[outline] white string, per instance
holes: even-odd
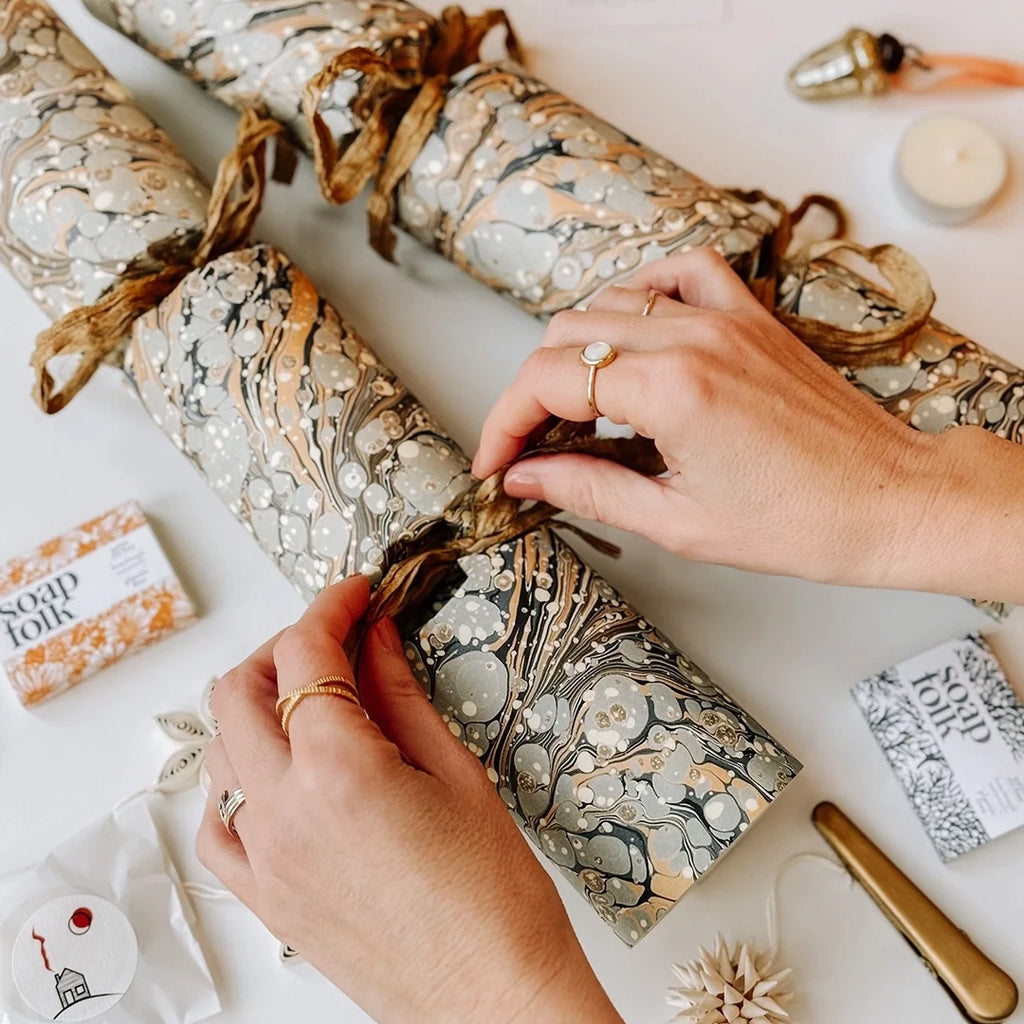
[[[233,901],[237,899],[230,891],[201,883],[191,882],[183,882],[183,888],[189,894],[199,899]],[[120,809],[129,803],[141,797],[151,794],[167,795],[156,786],[148,786],[130,794],[115,804],[110,813],[114,814]]]
[[[183,887],[187,893],[201,899],[212,900],[228,900],[235,901],[236,897],[226,889],[219,888],[201,883],[189,882],[185,882]]]
[[[781,881],[790,867],[802,861],[815,861],[846,877],[848,888],[852,890],[855,880],[852,874],[840,863],[825,855],[809,852],[793,854],[778,869],[773,880],[766,902],[766,911],[769,951],[772,960],[776,962],[779,949],[779,930],[778,893]]]

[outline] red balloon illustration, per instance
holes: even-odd
[[[85,934],[91,926],[93,918],[92,910],[82,907],[75,910],[71,916],[68,923],[69,930],[74,934],[79,935]]]

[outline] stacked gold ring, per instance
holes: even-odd
[[[296,708],[305,698],[313,696],[337,696],[357,705],[360,703],[357,687],[354,681],[346,677],[338,675],[326,675],[316,679],[311,683],[282,695],[276,703],[275,710],[280,719],[282,729],[288,737],[290,720]]]

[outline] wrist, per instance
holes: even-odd
[[[515,1010],[500,1018],[504,1024],[574,1024],[583,1020],[589,1024],[624,1024],[621,1019],[580,949],[578,959],[574,956],[560,968],[547,960],[545,976],[535,987],[526,985],[515,1005]]]
[[[937,435],[917,434],[886,522],[879,525],[886,536],[878,541],[873,585],[959,595],[987,600],[1020,601],[1024,594],[1024,546],[1020,542],[1024,518],[1024,449],[977,427],[959,427]]]

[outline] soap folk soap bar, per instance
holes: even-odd
[[[1024,824],[1024,706],[1014,692],[986,640],[975,634],[946,644],[904,662],[854,686],[853,695],[941,857],[948,861]]]
[[[33,551],[0,567],[0,659],[20,701],[27,707],[64,691],[107,665],[193,622],[196,613],[137,503],[126,503],[39,546]]]

